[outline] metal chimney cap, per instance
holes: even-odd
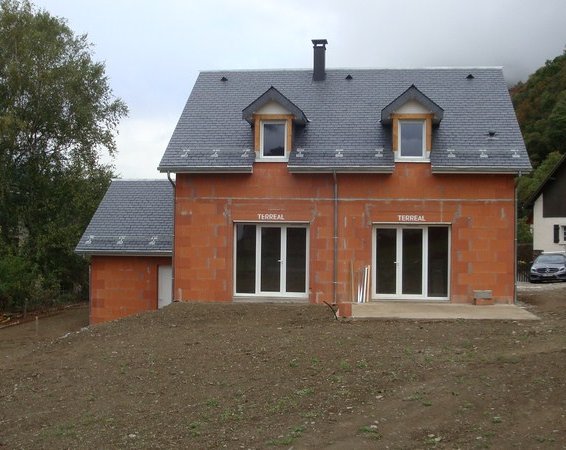
[[[312,42],[314,47],[320,46],[324,46],[328,44],[328,41],[325,39],[313,39]]]

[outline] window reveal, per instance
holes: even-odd
[[[262,157],[268,158],[275,157],[285,157],[286,143],[286,124],[283,122],[272,122],[266,121],[262,123],[262,144],[261,148],[262,152]]]
[[[425,122],[421,120],[399,120],[399,147],[400,157],[405,158],[423,158],[425,155]]]

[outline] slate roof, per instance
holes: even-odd
[[[433,131],[431,162],[433,172],[529,172],[531,167],[501,68],[440,68],[432,69],[327,69],[325,81],[312,81],[312,70],[216,71],[201,72],[192,91],[158,168],[162,172],[240,171],[252,173],[255,156],[253,150],[253,129],[242,116],[244,109],[272,87],[300,109],[309,120],[304,126],[295,125],[292,151],[288,165],[290,171],[361,171],[392,172],[394,167],[391,139],[391,126],[381,123],[382,110],[412,86],[443,110],[443,119]]]
[[[75,249],[76,253],[87,254],[107,254],[172,255],[173,225],[173,191],[169,180],[123,180],[117,179],[112,181],[109,188]]]

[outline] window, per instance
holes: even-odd
[[[235,294],[286,297],[306,297],[308,274],[307,270],[308,254],[308,229],[305,225],[245,224],[235,224],[235,269],[234,273],[235,287]]]
[[[398,144],[399,152],[399,157],[404,158],[425,158],[425,120],[399,120],[399,140]]]
[[[373,269],[374,298],[395,299],[449,299],[450,227],[440,225],[422,226],[398,226],[384,225],[376,227],[374,232]]]
[[[261,158],[273,158],[284,159],[286,155],[286,133],[287,135],[286,123],[282,121],[261,121]]]
[[[566,242],[566,226],[562,226],[562,234],[563,242]]]

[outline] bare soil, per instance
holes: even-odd
[[[336,321],[326,306],[214,304],[174,304],[162,310],[87,328],[87,308],[68,310],[56,316],[0,330],[0,448],[274,448],[391,449],[425,448],[566,449],[566,284],[526,286],[519,297],[541,321],[436,321],[392,320]]]

